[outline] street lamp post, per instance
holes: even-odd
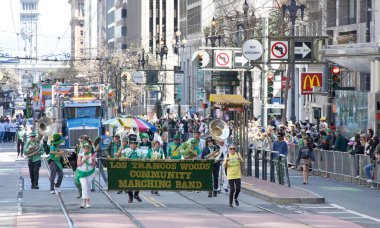
[[[139,67],[140,68],[144,69],[145,68],[145,64],[149,65],[148,64],[149,58],[148,54],[145,55],[145,51],[143,48],[141,52],[138,56],[140,58],[138,59]]]
[[[211,34],[206,33],[205,36],[206,36],[205,38],[206,42],[206,46],[208,46],[208,41],[210,41],[211,45],[211,47],[216,47],[216,42],[217,40],[220,47],[222,37],[221,35],[215,34],[215,30],[217,25],[217,22],[213,16],[213,18],[211,22]]]
[[[292,45],[293,49],[294,47],[295,25],[298,10],[302,11],[301,12],[301,19],[303,20],[305,5],[306,0],[298,0],[298,6],[296,0],[280,0],[280,1],[282,5],[282,10],[283,16],[284,18],[287,10],[289,13],[289,17],[291,21],[291,36],[293,40]],[[295,83],[296,76],[295,71],[295,66],[294,62],[292,62],[291,63],[291,71],[292,75],[291,86],[291,114],[290,118],[294,124],[296,120],[295,109],[295,92],[296,88]],[[286,85],[288,85],[289,79],[287,79]],[[289,86],[286,86],[286,91],[288,91],[287,88]],[[294,61],[294,59],[291,59],[291,61]]]
[[[163,39],[162,41],[161,39],[160,43],[160,47],[157,47],[156,52],[156,58],[157,60],[159,55],[160,57],[160,65],[162,69],[163,63],[163,59],[165,55],[165,59],[167,59],[168,49]]]

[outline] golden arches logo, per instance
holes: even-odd
[[[314,86],[319,86],[317,87],[321,86],[321,83],[319,78],[318,75],[314,74],[312,77],[308,74],[304,79],[303,84],[303,90],[306,90],[307,89],[307,85],[309,85],[309,88],[312,88]],[[314,80],[316,80],[316,84],[314,84]],[[307,81],[309,81],[309,84],[307,84]]]

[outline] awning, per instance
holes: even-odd
[[[211,94],[210,97],[210,101],[219,104],[231,104],[238,105],[251,104],[251,102],[247,100],[246,101],[242,95],[230,94]]]
[[[380,57],[380,44],[376,43],[363,43],[359,44],[334,45],[328,45],[325,49],[321,49],[321,53],[324,58],[330,61],[338,64],[349,69],[354,70],[359,72],[370,73],[371,69],[371,62]]]

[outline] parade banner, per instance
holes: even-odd
[[[212,184],[212,173],[214,164],[214,160],[147,160],[125,159],[107,159],[108,183],[108,190],[185,190],[206,191],[210,191],[213,189]]]

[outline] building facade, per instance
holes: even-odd
[[[84,57],[84,16],[85,13],[84,8],[84,0],[70,0],[69,3],[71,6],[71,23],[70,21],[71,29],[71,56],[73,60],[78,59],[80,59]]]

